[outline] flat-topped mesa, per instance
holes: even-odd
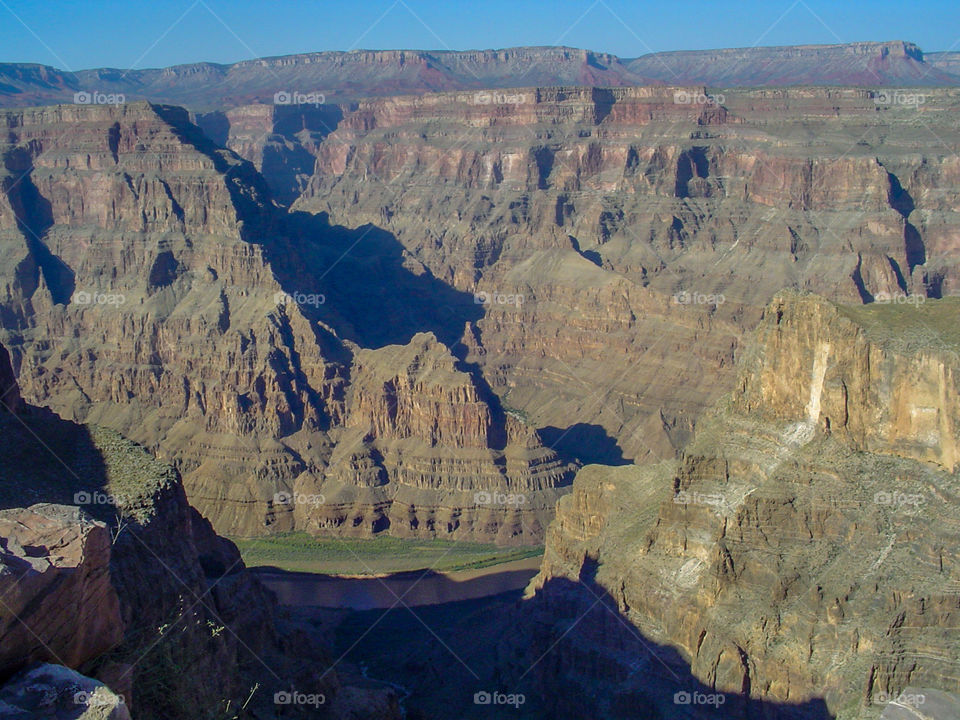
[[[804,422],[829,432],[858,449],[937,463],[952,471],[960,461],[960,351],[955,323],[960,304],[956,298],[932,300],[917,296],[896,296],[865,307],[839,307],[817,296],[779,295],[767,309],[758,331],[759,352],[743,379],[735,406],[744,412],[781,420]]]
[[[805,45],[770,47],[731,48],[696,51],[673,51],[650,54],[627,62],[627,67],[633,72],[669,82],[703,82],[713,86],[734,87],[800,85],[838,85],[876,87],[890,87],[892,82],[900,85],[951,86],[958,83],[957,75],[928,62],[920,48],[913,43],[901,41],[885,42],[863,42],[829,45]]]
[[[682,50],[657,53],[642,58],[661,58],[712,57],[718,60],[733,59],[744,59],[754,57],[772,57],[785,58],[847,56],[892,57],[908,57],[921,62],[925,59],[923,52],[915,43],[903,41],[888,41],[884,42],[855,42],[839,44],[774,46],[735,48],[722,48],[706,50]]]

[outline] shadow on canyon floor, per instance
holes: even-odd
[[[401,597],[404,604],[411,607],[432,606],[477,599],[522,590],[536,573],[536,568],[518,569],[504,569],[496,565],[471,571],[456,571],[451,574],[429,570],[407,571],[367,577],[344,577],[304,572],[293,572],[266,565],[250,569],[277,597],[281,604],[300,607],[345,608],[358,611],[392,608]]]
[[[555,450],[564,460],[582,465],[593,464],[600,464],[617,466],[631,464],[631,460],[625,458],[615,438],[611,437],[603,427],[593,424],[577,423],[566,428],[551,426],[540,428],[538,432],[545,445]]]
[[[526,720],[582,720],[671,720],[675,718],[742,720],[830,720],[832,716],[821,699],[793,705],[751,700],[732,693],[718,693],[692,675],[689,665],[678,651],[645,638],[618,608],[615,600],[585,577],[579,583],[566,579],[549,580],[533,599],[522,599],[520,589],[461,601],[409,607],[396,602],[391,609],[354,610],[290,607],[290,612],[336,634],[336,656],[342,656],[341,671],[385,682],[405,691],[408,720],[519,718]]]

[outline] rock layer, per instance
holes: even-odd
[[[507,421],[494,396],[450,356],[430,384],[452,383],[448,398],[442,388],[407,441],[421,445],[405,462],[416,471],[394,471],[380,462],[389,438],[356,436],[361,409],[350,406],[349,387],[368,387],[390,356],[365,355],[340,335],[360,326],[367,347],[380,347],[376,327],[407,343],[423,316],[441,331],[451,318],[433,307],[434,298],[455,295],[421,268],[383,254],[385,237],[345,258],[338,231],[317,218],[285,215],[272,201],[263,179],[249,163],[215,145],[177,108],[139,104],[119,107],[58,107],[5,115],[10,132],[0,213],[0,240],[6,248],[1,270],[7,282],[3,300],[4,332],[16,354],[23,395],[76,419],[111,426],[177,463],[191,499],[223,532],[244,535],[301,528],[329,532],[391,531],[429,537],[445,534],[535,543],[568,470],[527,430],[504,434]],[[462,457],[466,464],[487,462],[488,486],[527,488],[536,508],[537,522],[518,522],[507,508],[483,508],[484,524],[456,521],[464,508],[474,509],[473,493],[445,494],[446,482]],[[469,391],[475,404],[501,436],[467,437],[456,432],[457,392]],[[371,293],[410,290],[425,310],[396,305],[399,322],[380,325],[376,301],[359,293],[372,282]],[[339,484],[349,484],[329,508],[324,503],[290,504],[278,499],[333,478]],[[374,476],[387,478],[380,496],[365,492],[370,479],[343,473],[341,458],[359,450]],[[421,488],[401,501],[395,526],[390,507],[405,484]],[[473,307],[460,300],[459,313],[469,317]],[[399,388],[414,403],[417,387]],[[356,247],[370,232],[365,230],[349,242]],[[350,392],[362,404],[370,398]],[[338,277],[325,279],[335,265]]]
[[[892,421],[890,401],[900,383],[930,376],[931,363],[951,379],[957,368],[954,301],[930,301],[918,318],[944,332],[911,347],[889,345],[902,326],[896,307],[848,310],[811,296],[781,295],[768,307],[753,350],[745,360],[740,387],[702,423],[680,462],[642,468],[584,467],[550,528],[542,571],[529,590],[534,617],[548,617],[546,629],[531,624],[522,638],[534,647],[520,657],[535,657],[556,641],[559,656],[537,672],[544,685],[571,682],[571,696],[583,693],[601,706],[619,698],[648,703],[669,718],[675,692],[724,693],[726,712],[764,714],[764,704],[777,703],[777,718],[876,717],[910,685],[957,694],[954,645],[960,624],[956,546],[960,529],[956,521],[957,477],[944,465],[943,443],[932,445],[929,426]],[[872,433],[859,433],[853,410],[846,425],[837,413],[836,393],[846,385],[857,399],[857,413],[881,419]],[[960,389],[952,380],[943,385],[937,412],[951,417]],[[568,617],[583,615],[596,598],[604,607],[564,634]]]

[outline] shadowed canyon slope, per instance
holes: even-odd
[[[321,708],[290,708],[290,716],[345,720],[361,717],[384,720],[400,718],[393,689],[355,686],[333,671],[326,638],[280,614],[275,598],[246,569],[234,544],[216,535],[208,522],[188,503],[176,471],[111,429],[65,421],[47,409],[20,404],[14,413],[0,407],[0,638],[0,716],[14,718],[52,717],[169,720],[230,716],[230,708],[245,707],[258,717],[273,716],[274,693],[295,686],[325,696]],[[5,352],[0,345],[0,388],[6,389],[10,371]]]
[[[389,529],[393,534],[470,536],[507,542],[536,542],[569,471],[528,426],[505,413],[483,382],[437,341],[462,334],[464,324],[482,314],[471,298],[438,281],[385,232],[332,228],[320,218],[290,216],[278,211],[256,169],[227,150],[217,149],[179,109],[143,103],[112,108],[63,106],[8,114],[0,224],[3,247],[3,323],[25,397],[77,419],[103,423],[128,435],[178,464],[191,500],[221,531],[243,534],[295,529],[363,534]]]
[[[372,532],[536,542],[569,475],[564,461],[619,463],[632,459],[670,457],[688,441],[698,415],[731,386],[739,338],[756,323],[763,306],[783,286],[809,290],[842,302],[911,301],[956,292],[957,199],[945,191],[959,175],[956,89],[926,90],[921,108],[855,89],[733,90],[709,99],[702,88],[640,88],[525,88],[479,105],[472,94],[446,93],[378,99],[322,109],[256,106],[197,117],[208,133],[252,162],[216,145],[177,108],[144,104],[9,111],[5,186],[4,323],[26,396],[75,417],[109,424],[177,462],[191,500],[224,532],[246,534],[293,529],[366,535]]]
[[[572,494],[563,499],[550,531],[542,570],[528,591],[532,597],[515,652],[504,650],[521,672],[554,642],[558,646],[536,674],[541,692],[564,687],[555,704],[592,707],[599,715],[627,702],[652,709],[650,717],[675,717],[674,692],[726,693],[723,717],[898,718],[890,700],[905,692],[930,694],[929,717],[953,717],[932,691],[958,694],[956,634],[960,628],[957,501],[959,488],[954,468],[960,405],[960,370],[956,299],[932,300],[920,307],[841,308],[814,296],[785,293],[769,306],[745,361],[736,391],[721,401],[704,420],[680,461],[642,467],[587,466],[578,474]],[[691,707],[692,717],[716,717],[717,709]],[[602,600],[608,609],[586,612]]]

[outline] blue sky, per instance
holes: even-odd
[[[915,41],[926,51],[960,49],[960,1],[853,0],[685,0],[556,0],[548,3],[525,0],[353,0],[0,0],[0,61],[41,63],[74,70],[95,67],[144,68],[199,61],[230,62],[256,57],[314,51],[371,48],[461,49],[562,44],[632,57],[659,50],[901,39]]]

